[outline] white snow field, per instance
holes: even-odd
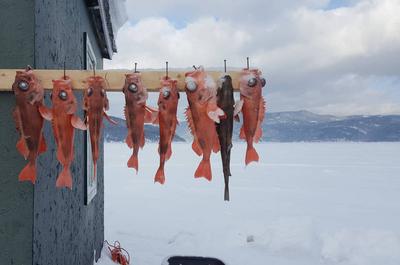
[[[166,165],[166,185],[153,184],[153,177],[158,165],[157,144],[147,143],[139,155],[139,174],[125,166],[131,151],[123,143],[106,143],[105,148],[105,238],[111,242],[118,240],[131,253],[133,265],[160,265],[167,256],[182,255],[209,256],[219,258],[228,265],[312,265],[316,264],[339,265],[400,265],[400,143],[271,143],[255,145],[261,157],[260,163],[244,166],[245,144],[234,143],[232,159],[231,202],[223,202],[223,181],[220,155],[212,155],[213,181],[209,182],[203,179],[194,179],[193,174],[200,160],[191,149],[190,145],[173,143],[173,155]],[[108,251],[104,248],[99,265],[114,264],[108,257]]]

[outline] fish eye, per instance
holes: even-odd
[[[63,90],[62,89],[59,93],[59,95],[58,95],[60,99],[64,101],[67,100],[68,96],[67,92]]]
[[[27,91],[29,87],[29,84],[25,81],[20,81],[18,84],[19,89],[23,91]]]
[[[249,79],[248,82],[248,86],[251,87],[255,87],[257,84],[257,79],[254,77],[253,77]]]
[[[138,90],[138,88],[136,84],[135,83],[131,83],[128,87],[128,90],[131,92],[136,93]]]
[[[266,84],[266,82],[265,78],[261,78],[261,84],[263,88]]]
[[[162,94],[165,99],[169,98],[170,94],[170,89],[166,87],[165,86],[162,90]]]
[[[102,89],[100,92],[101,96],[104,97],[106,92],[105,93],[105,89]]]
[[[189,80],[186,84],[187,89],[192,92],[196,90],[197,89],[197,85],[195,81],[190,80],[190,82]]]
[[[87,91],[87,96],[91,97],[90,96],[93,94],[93,90],[90,86]]]

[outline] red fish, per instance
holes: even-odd
[[[44,91],[29,65],[25,71],[17,71],[16,74],[15,80],[12,86],[16,99],[16,106],[14,110],[13,115],[20,138],[16,146],[18,150],[24,158],[29,160],[29,162],[19,174],[19,181],[30,181],[35,184],[36,176],[36,159],[40,153],[46,152],[46,144],[42,133],[43,125],[43,119],[40,114],[38,109],[43,103]]]
[[[154,181],[159,183],[164,184],[165,181],[164,168],[165,161],[169,159],[172,154],[171,143],[174,137],[176,128],[178,122],[177,117],[177,109],[179,97],[179,92],[177,86],[177,80],[164,77],[161,81],[161,87],[158,102],[158,118],[160,135],[159,144],[160,165],[156,173]]]
[[[93,76],[86,79],[87,88],[84,94],[84,101],[83,108],[86,112],[86,124],[89,130],[90,136],[93,164],[94,164],[94,173],[93,177],[96,178],[97,166],[97,162],[99,155],[99,141],[101,137],[101,131],[103,127],[103,117],[105,117],[109,122],[113,124],[118,124],[111,119],[106,113],[109,108],[109,102],[106,93],[106,83],[104,78],[100,76]]]
[[[241,71],[240,86],[240,96],[243,103],[241,110],[243,114],[243,124],[240,133],[240,138],[245,139],[247,143],[247,147],[245,159],[245,164],[247,165],[252,162],[259,162],[259,156],[253,145],[253,142],[257,143],[262,136],[262,124],[265,114],[265,101],[262,95],[262,89],[266,83],[265,79],[261,76],[261,72],[257,69],[245,69]]]
[[[156,110],[146,106],[146,102],[148,95],[146,88],[143,86],[140,73],[135,72],[131,74],[126,75],[125,83],[123,89],[126,105],[124,110],[125,114],[128,131],[126,142],[129,148],[133,148],[133,153],[127,163],[128,167],[133,168],[138,172],[138,156],[139,148],[143,148],[145,143],[144,130],[144,123],[152,123],[156,121],[158,115]]]
[[[194,139],[193,140],[192,148],[196,154],[203,157],[197,169],[194,174],[195,178],[204,177],[211,182],[212,176],[210,161],[211,151],[218,152],[220,148],[217,134],[214,122],[219,123],[220,121],[220,117],[224,116],[224,112],[217,106],[217,88],[215,83],[211,77],[207,75],[203,68],[201,66],[200,68],[185,74],[186,90],[189,106],[186,110],[185,114],[192,134]]]
[[[62,164],[63,168],[56,182],[56,187],[67,187],[72,189],[72,178],[70,169],[74,156],[74,128],[86,130],[86,126],[82,120],[74,114],[77,110],[77,101],[73,93],[71,81],[68,76],[65,79],[53,80],[52,103],[53,108],[49,109],[43,106],[38,107],[42,116],[47,120],[52,121],[52,126],[57,148],[57,159]]]

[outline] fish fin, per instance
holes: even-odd
[[[106,112],[104,110],[103,113],[104,116],[107,120],[109,122],[112,124],[116,125],[119,123],[110,118]]]
[[[29,150],[23,137],[21,137],[18,142],[17,141],[16,147],[20,154],[21,154],[26,160],[29,154]]]
[[[247,147],[245,160],[246,166],[250,163],[253,162],[258,162],[259,160],[259,156],[257,152],[254,147]]]
[[[262,136],[262,123],[264,119],[265,115],[265,110],[266,110],[265,106],[266,104],[264,99],[262,97],[260,101],[259,114],[259,118],[257,124],[257,126],[254,137],[254,142],[258,143]]]
[[[166,154],[166,161],[170,159],[172,155],[172,151],[171,142],[168,146],[168,148]]]
[[[217,134],[215,134],[213,145],[213,151],[214,153],[218,153],[220,150],[220,144],[219,139]]]
[[[145,106],[145,113],[144,122],[147,123],[153,123],[157,120],[158,114],[158,110],[155,109],[147,106]]]
[[[238,100],[235,102],[234,109],[234,116],[238,115],[240,112],[243,106],[244,102],[243,98],[242,100]]]
[[[19,175],[19,180],[20,182],[25,181],[31,181],[33,185],[34,183],[35,185],[36,175],[36,167],[34,163],[28,163],[22,170]]]
[[[21,134],[21,127],[20,120],[19,111],[18,107],[15,107],[12,114],[13,118],[14,119],[17,131]]]
[[[128,129],[128,133],[126,137],[125,141],[129,148],[133,148],[133,144],[132,140],[130,136],[131,134],[129,130]]]
[[[43,118],[49,121],[51,121],[53,118],[53,114],[51,109],[46,107],[47,106],[41,105],[40,104],[39,109],[38,107],[39,112]]]
[[[47,148],[46,142],[43,134],[41,134],[41,137],[39,147],[39,151],[38,149],[39,154],[46,152]]]
[[[191,111],[189,107],[187,107],[184,112],[185,114],[189,129],[192,135],[196,138],[197,138],[196,136],[196,132],[193,120]]]
[[[244,128],[244,126],[242,126],[240,130],[240,133],[239,138],[241,139],[245,139],[246,138]]]
[[[144,131],[141,136],[140,143],[139,144],[140,148],[143,148],[145,144],[145,140]]]
[[[87,128],[87,127],[83,121],[77,116],[76,115],[72,115],[71,120],[71,124],[74,128],[82,130],[86,130]]]
[[[225,114],[224,111],[220,108],[215,105],[217,104],[208,104],[207,107],[207,113],[208,117],[216,123],[220,123],[220,119],[222,116],[223,118]]]
[[[164,168],[160,167],[159,167],[156,173],[154,180],[155,184],[157,182],[163,185],[165,183],[165,179]]]
[[[262,128],[260,122],[258,122],[257,127],[255,131],[255,135],[254,135],[253,139],[255,143],[258,143],[262,136]]]
[[[204,153],[203,152],[197,140],[198,139],[194,139],[192,145],[192,150],[199,156],[200,156]]]
[[[234,119],[236,122],[240,122],[240,116],[239,115],[236,115],[235,114]]]
[[[66,187],[72,190],[72,177],[70,169],[68,166],[64,166],[62,170],[56,181],[56,186],[57,188],[61,188]]]
[[[210,181],[212,180],[212,176],[211,167],[210,161],[208,159],[207,161],[203,159],[200,163],[198,167],[195,172],[195,178],[198,178],[203,177]]]
[[[127,166],[130,168],[134,168],[136,171],[137,174],[138,170],[138,156],[134,154],[132,154],[132,155],[129,160],[128,159]]]

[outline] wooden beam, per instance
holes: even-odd
[[[108,91],[122,91],[125,79],[125,74],[132,73],[132,71],[124,70],[96,70],[96,74],[105,77],[106,75],[109,85]],[[141,71],[143,82],[148,91],[154,92],[158,92],[160,85],[160,79],[165,75],[165,71]],[[63,70],[34,70],[35,75],[36,75],[45,89],[52,89],[52,80],[61,78],[63,75]],[[85,88],[86,78],[93,75],[93,70],[66,70],[66,74],[72,79],[74,89],[81,90]],[[11,87],[15,79],[16,71],[19,69],[0,69],[0,91],[11,91]],[[184,86],[185,72],[181,71],[170,71],[168,75],[170,77],[178,80],[178,87],[180,91],[184,91]],[[234,89],[238,91],[239,83],[239,72],[237,71],[227,73],[232,77]],[[218,71],[208,71],[207,73],[209,74],[216,80],[221,77],[223,73]]]

